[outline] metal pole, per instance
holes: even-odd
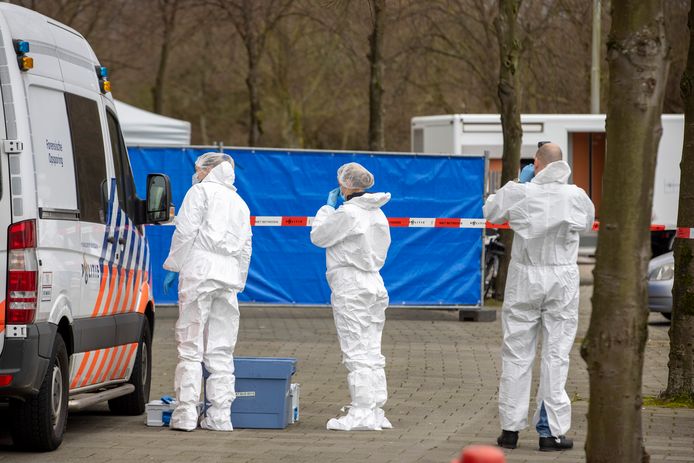
[[[486,259],[485,255],[486,251],[485,247],[486,227],[483,228],[481,233],[482,247],[480,267],[480,288],[481,292],[480,309],[484,309],[485,303],[485,263]],[[484,167],[484,189],[482,201],[485,202],[489,193],[489,168],[490,150],[484,150],[484,158],[485,162]]]
[[[593,15],[592,38],[592,50],[591,73],[591,114],[600,114],[600,80],[601,38],[601,0],[593,0]]]

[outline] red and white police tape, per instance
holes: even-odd
[[[689,239],[694,239],[694,228],[678,227],[676,231],[676,238]]]
[[[466,228],[480,229],[484,228],[495,229],[510,229],[508,223],[500,224],[495,224],[479,218],[416,218],[412,217],[398,218],[392,217],[388,219],[390,227],[419,228]],[[314,217],[304,216],[251,216],[251,226],[260,227],[311,227]],[[681,238],[694,239],[694,228],[678,228],[676,237]],[[651,231],[664,231],[668,228],[664,225],[653,224],[649,227]],[[599,221],[594,221],[592,228],[596,232],[599,228]],[[172,222],[165,225],[174,225]]]
[[[389,226],[394,227],[423,228],[509,228],[508,224],[504,224],[498,225],[487,222],[483,219],[457,218],[388,218]],[[297,227],[311,226],[314,217],[300,216],[251,216],[251,226],[276,227],[284,227],[299,226]]]
[[[422,228],[473,228],[510,229],[508,223],[500,224],[494,224],[479,218],[420,218],[410,217],[400,218],[391,217],[387,219],[391,227]],[[251,226],[276,227],[303,227],[312,225],[313,217],[301,216],[251,216]],[[663,231],[667,229],[665,225],[654,224],[650,226],[650,231]],[[596,232],[599,228],[599,222],[595,221],[592,228]],[[694,229],[682,229],[687,231],[691,230],[691,236],[694,240]]]

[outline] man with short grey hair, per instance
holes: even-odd
[[[495,223],[508,222],[514,233],[511,260],[508,271],[502,313],[503,342],[502,351],[502,371],[499,392],[499,410],[502,432],[496,442],[502,447],[516,449],[519,431],[526,427],[532,376],[538,334],[542,332],[541,372],[534,423],[540,436],[538,448],[542,451],[553,451],[573,448],[573,441],[565,436],[571,425],[571,402],[565,390],[569,364],[569,356],[575,337],[578,319],[579,273],[577,264],[579,233],[591,229],[594,219],[594,205],[583,190],[567,183],[572,169],[563,161],[560,146],[545,142],[539,147],[532,166],[527,166],[520,175],[522,183],[509,182],[488,198],[484,207],[486,220]]]

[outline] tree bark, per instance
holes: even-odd
[[[677,234],[674,247],[675,269],[673,292],[673,307],[671,327],[669,331],[670,347],[668,382],[667,389],[663,394],[664,398],[694,400],[694,240],[692,235],[687,239],[684,234]],[[685,111],[684,141],[681,164],[678,216],[678,228],[694,228],[694,3],[690,8],[688,22],[690,38],[687,62],[680,84]]]
[[[609,91],[607,106],[607,149],[603,180],[603,194],[594,283],[593,308],[588,332],[582,346],[581,353],[586,362],[590,380],[590,392],[586,454],[588,463],[632,463],[650,461],[644,447],[641,420],[641,386],[648,315],[646,275],[650,252],[649,231],[657,147],[662,132],[661,117],[668,65],[668,47],[665,36],[662,0],[612,0],[612,23],[608,43]]]
[[[178,0],[160,0],[159,7],[163,21],[163,34],[157,70],[154,86],[152,87],[153,105],[153,112],[163,115],[165,80],[167,73],[167,69],[171,48],[171,42],[175,26],[176,16],[178,8]]]
[[[502,172],[501,186],[517,178],[520,164],[520,153],[522,138],[522,129],[520,119],[520,83],[519,60],[521,49],[521,42],[518,31],[518,15],[522,0],[500,0],[499,7],[499,14],[495,21],[495,26],[500,48],[500,69],[498,91],[503,137]],[[496,299],[503,299],[509,263],[511,258],[513,235],[512,230],[500,230],[500,238],[505,247],[506,251],[500,262],[499,270],[496,281],[495,295]]]
[[[368,142],[369,150],[374,151],[385,151],[385,145],[383,121],[383,95],[384,91],[383,82],[383,74],[384,68],[382,52],[384,38],[385,16],[386,0],[371,0],[373,19],[372,31],[369,37],[370,50],[368,56],[370,67],[369,100],[369,125]]]
[[[242,0],[241,7],[241,22],[240,26],[243,30],[239,31],[244,43],[246,51],[248,71],[245,82],[248,91],[249,109],[248,146],[257,146],[263,133],[261,117],[261,105],[259,92],[260,80],[259,65],[261,49],[262,48],[259,42],[262,31],[258,31],[256,21],[260,21],[262,18],[256,18],[257,14],[252,0]]]
[[[257,45],[254,39],[249,38],[246,43],[248,62],[248,73],[246,79],[249,101],[249,121],[248,146],[257,146],[263,133],[261,111],[261,105],[259,93],[260,79],[259,68],[258,70],[259,60]]]

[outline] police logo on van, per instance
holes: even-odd
[[[46,147],[48,151],[48,156],[49,164],[53,166],[58,166],[63,167],[64,165],[63,156],[62,158],[63,145],[58,141],[50,141],[46,138]]]
[[[89,283],[89,280],[94,279],[101,279],[101,267],[97,264],[87,264],[85,260],[82,265],[82,277],[84,280],[85,285]]]

